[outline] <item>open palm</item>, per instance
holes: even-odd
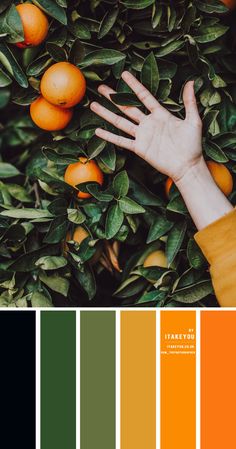
[[[134,106],[117,106],[131,121],[112,112],[94,101],[91,105],[91,109],[101,117],[122,131],[132,137],[130,138],[122,137],[100,128],[96,129],[96,135],[123,148],[130,150],[134,152],[161,172],[171,177],[177,182],[185,173],[187,169],[197,163],[200,158],[202,153],[201,140],[201,120],[198,111],[194,91],[194,83],[190,81],[186,83],[183,94],[183,97],[186,113],[185,121],[176,117],[163,107],[139,81],[129,72],[125,71],[122,75],[123,79],[135,93],[139,99],[151,113],[147,115]],[[103,85],[99,87],[99,92],[110,100],[110,94],[115,93],[110,87]]]

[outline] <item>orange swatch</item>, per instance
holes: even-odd
[[[151,311],[129,311],[125,312],[121,312],[121,449],[156,449],[156,313]]]
[[[236,445],[235,420],[236,400],[236,362],[235,358],[236,352],[236,311],[205,311],[201,313],[201,449],[207,449],[211,448],[218,449],[235,449]]]
[[[196,449],[196,316],[195,311],[162,311],[161,314],[161,449]],[[213,446],[209,446],[208,449]]]

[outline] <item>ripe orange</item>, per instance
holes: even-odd
[[[99,167],[94,160],[89,160],[85,157],[79,157],[79,161],[75,163],[69,164],[65,172],[64,178],[65,182],[74,187],[81,183],[92,181],[97,182],[102,186],[104,178],[103,174]],[[92,196],[88,193],[81,192],[77,193],[79,198],[89,198]]]
[[[226,6],[230,9],[234,9],[236,6],[236,0],[221,0],[225,5]]]
[[[83,227],[81,226],[77,226],[75,230],[73,235],[72,240],[80,244],[82,241],[86,239],[89,235],[88,231]]]
[[[30,46],[36,46],[40,44],[46,37],[48,32],[49,24],[48,20],[46,16],[41,9],[34,5],[28,3],[24,3],[16,6],[16,8],[20,16],[22,23],[24,34],[24,41],[16,44],[18,47],[23,48]]]
[[[166,268],[168,267],[167,258],[163,250],[155,250],[148,255],[144,261],[143,266],[146,267],[150,267],[154,266]]]
[[[41,92],[44,98],[51,103],[59,106],[65,108],[69,108],[75,105],[80,102],[84,95],[86,90],[86,82],[83,73],[74,65],[68,62],[58,62],[47,69],[42,78],[40,86]]]
[[[73,114],[73,109],[63,109],[48,102],[41,96],[35,100],[30,106],[30,114],[33,121],[38,127],[47,131],[56,131],[64,129],[67,126],[71,119]]]
[[[230,195],[233,189],[233,179],[231,174],[227,167],[225,165],[211,161],[207,161],[207,165],[210,172],[216,183],[220,189],[226,196]]]
[[[166,180],[165,185],[165,192],[167,197],[169,197],[169,193],[172,185],[173,183],[173,181],[170,177]]]

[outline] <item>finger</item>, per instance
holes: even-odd
[[[98,128],[95,130],[95,134],[102,139],[114,144],[122,148],[128,149],[129,150],[134,151],[134,141],[130,139],[116,135],[110,132],[100,128]]]
[[[195,95],[194,90],[194,81],[189,81],[185,84],[183,92],[183,100],[185,108],[186,116],[186,120],[194,124],[201,124],[201,121],[198,109]]]
[[[146,108],[152,112],[155,109],[159,107],[162,108],[160,104],[158,102],[148,90],[130,73],[126,71],[121,74],[122,78],[126,83],[134,92],[142,103],[144,104]]]
[[[135,137],[137,126],[133,124],[133,123],[122,117],[113,113],[98,103],[94,102],[92,102],[90,106],[92,111],[94,112],[119,129],[134,137]]]
[[[136,107],[130,106],[122,106],[115,103],[113,101],[110,97],[111,94],[118,93],[108,86],[104,85],[100,85],[98,89],[99,93],[101,94],[109,100],[113,102],[119,110],[133,120],[138,123],[145,117],[145,114]]]

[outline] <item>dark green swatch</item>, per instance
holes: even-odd
[[[81,401],[81,445],[80,449],[115,449],[115,343],[115,312],[105,311],[87,311],[81,313],[80,329],[81,341],[80,352],[81,350],[81,369],[80,373],[81,379],[81,389],[80,393]]]
[[[53,311],[41,312],[41,449],[76,449],[76,313],[71,311],[55,312]]]

